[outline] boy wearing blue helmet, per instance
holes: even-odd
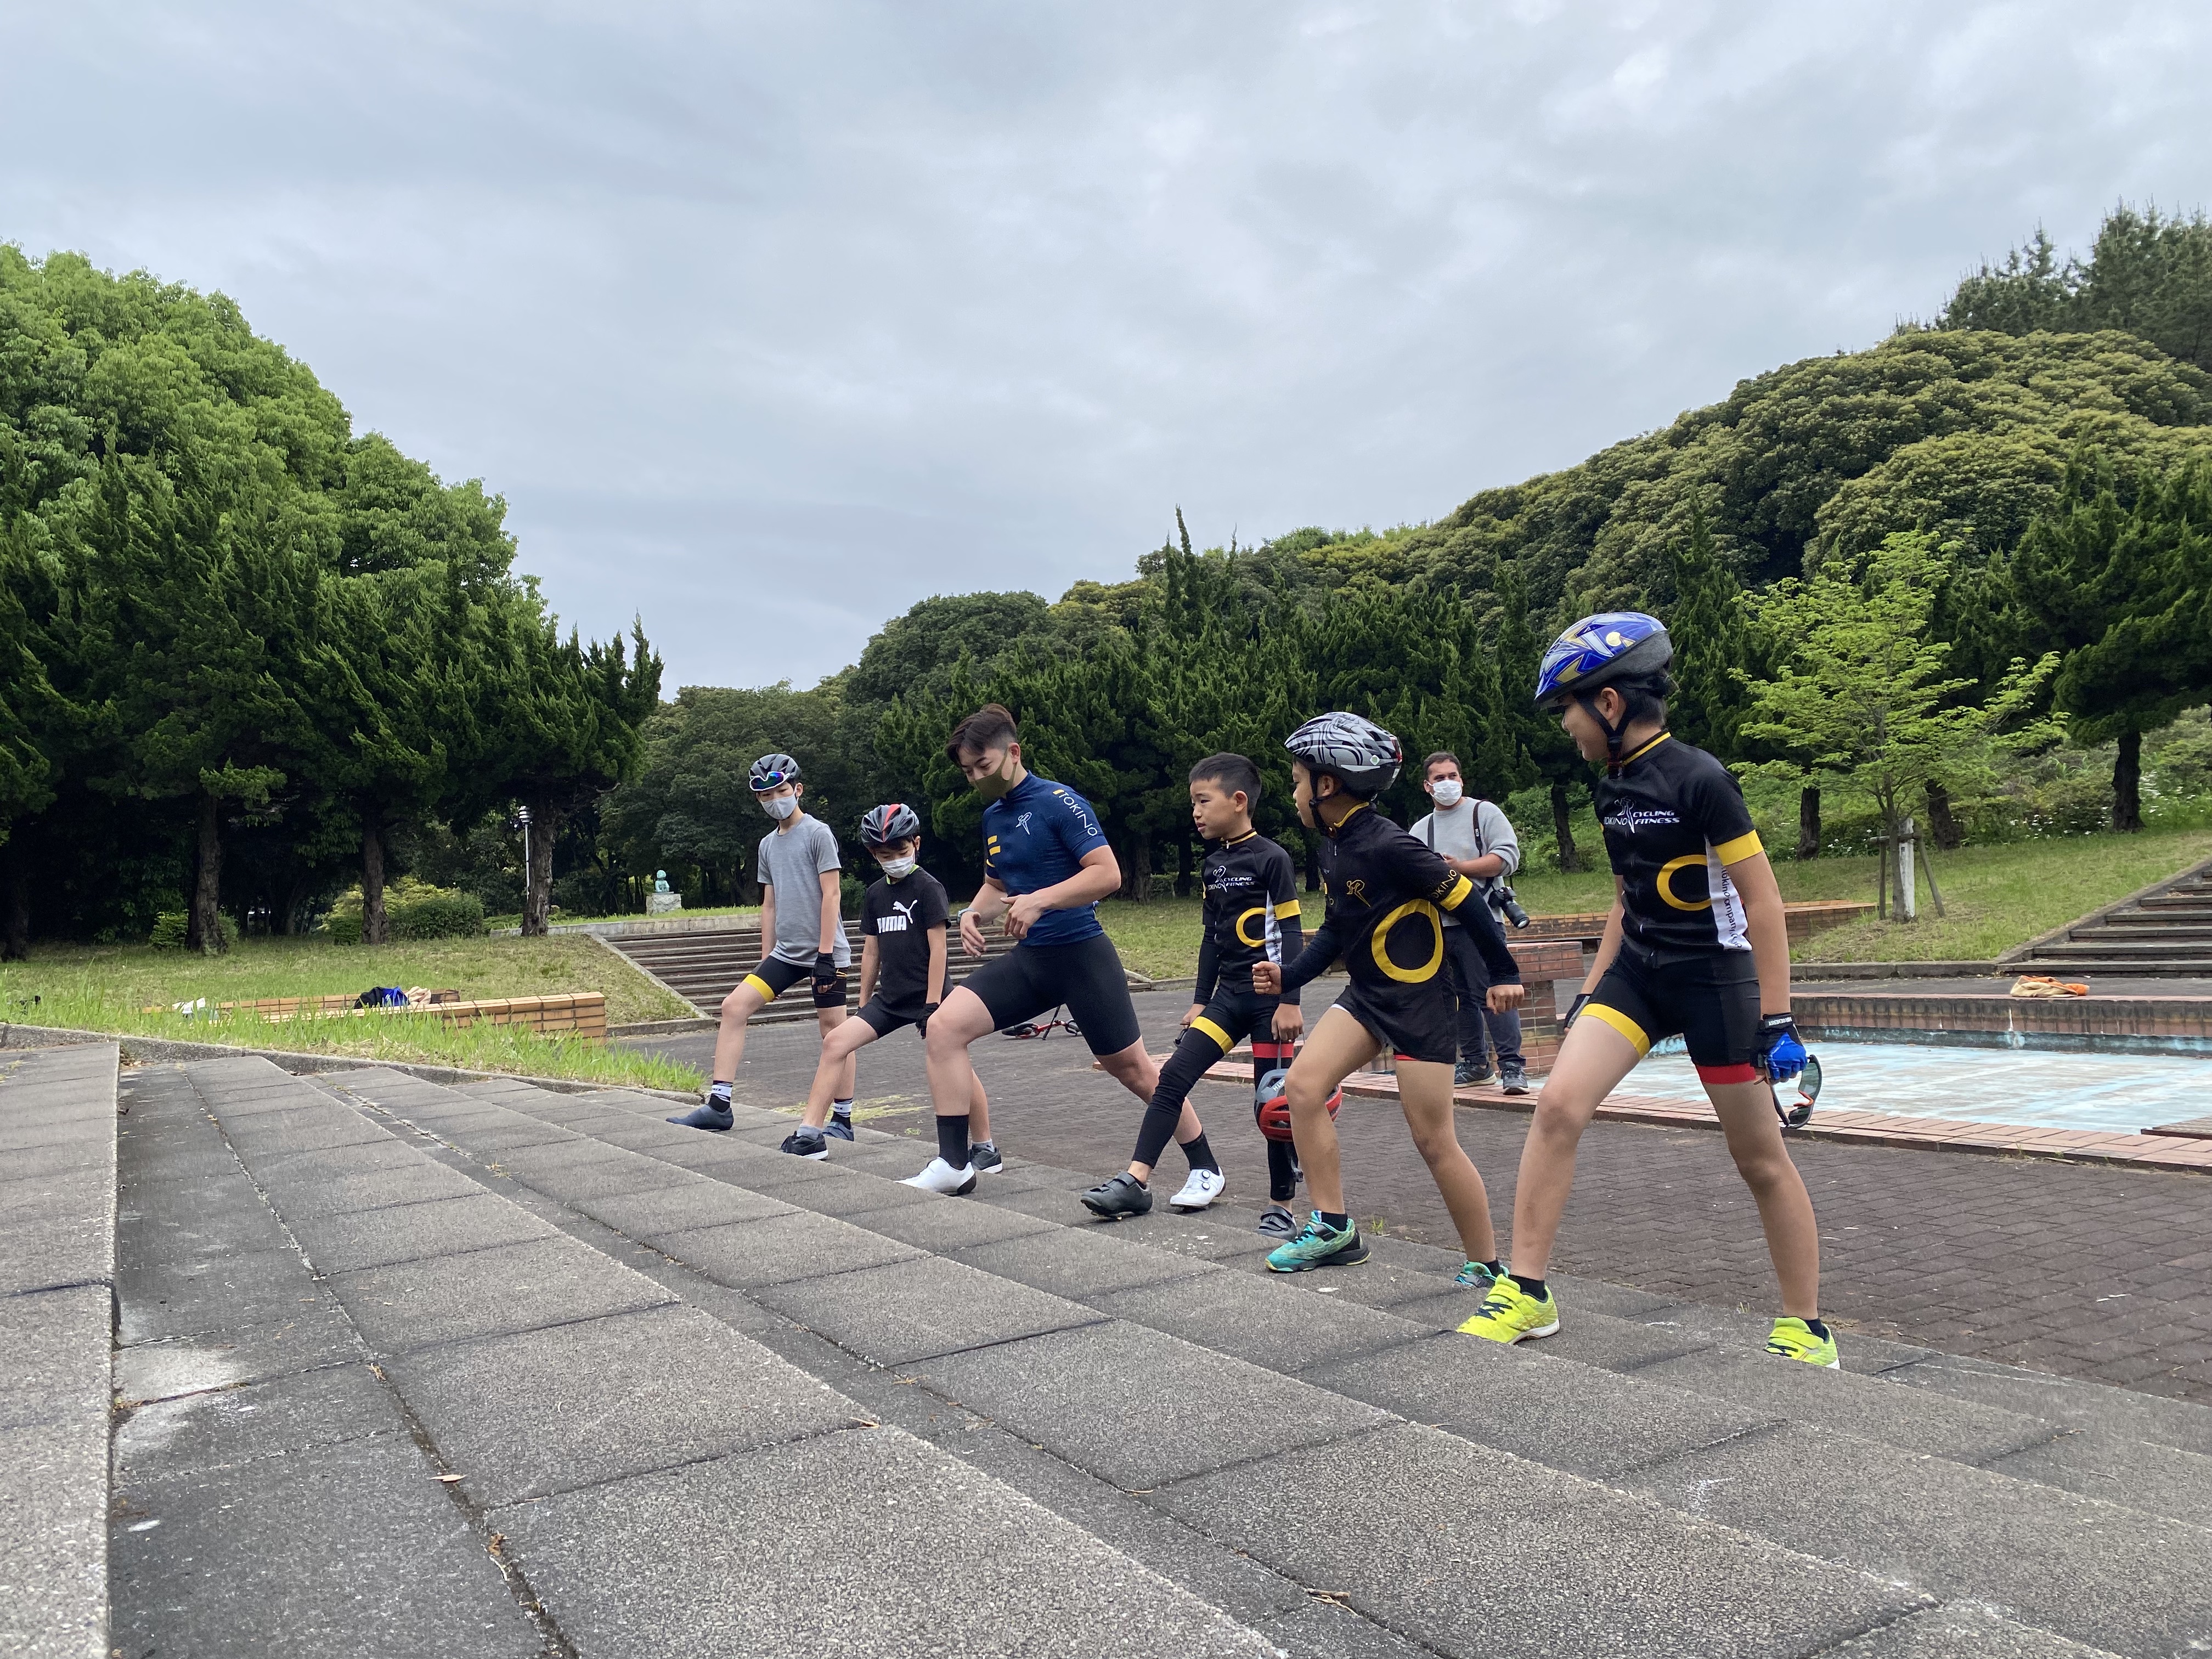
[[[1766,1347],[1778,1356],[1833,1368],[1839,1364],[1834,1337],[1818,1316],[1819,1242],[1812,1204],[1783,1140],[1770,1086],[1802,1071],[1806,1055],[1791,1021],[1788,939],[1780,890],[1735,780],[1714,757],[1674,739],[1665,729],[1672,647],[1662,623],[1640,612],[1593,615],[1559,636],[1541,664],[1535,702],[1558,716],[1585,758],[1607,769],[1595,793],[1617,890],[1595,963],[1571,1012],[1560,1053],[1540,1092],[1519,1169],[1510,1271],[1460,1330],[1507,1344],[1556,1332],[1559,1314],[1544,1275],[1571,1185],[1578,1139],[1600,1103],[1658,1040],[1681,1034],[1760,1215],[1784,1303]]]

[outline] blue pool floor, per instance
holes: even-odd
[[[2132,1131],[2212,1114],[2212,1059],[2176,1056],[2051,1053],[1881,1043],[1827,1042],[1812,1045],[1824,1068],[1820,1108],[2080,1129]],[[1621,1095],[1702,1103],[1705,1097],[1689,1059],[1671,1043],[1649,1055],[1619,1088]]]

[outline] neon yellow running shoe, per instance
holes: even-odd
[[[1831,1369],[1841,1369],[1838,1351],[1832,1333],[1824,1335],[1816,1334],[1802,1319],[1793,1316],[1782,1316],[1776,1320],[1765,1348],[1768,1353]]]
[[[1486,1294],[1480,1310],[1457,1328],[1459,1332],[1506,1344],[1554,1334],[1560,1327],[1556,1301],[1548,1287],[1540,1299],[1529,1294],[1509,1274],[1496,1280]]]

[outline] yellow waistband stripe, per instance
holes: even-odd
[[[1714,854],[1723,866],[1741,861],[1764,850],[1758,833],[1753,830],[1714,847]]]
[[[756,974],[749,974],[743,981],[744,985],[750,988],[762,998],[764,1003],[773,1002],[780,993]]]
[[[1638,1024],[1624,1014],[1606,1006],[1592,1002],[1584,1006],[1582,1016],[1593,1017],[1613,1029],[1628,1040],[1635,1048],[1639,1058],[1648,1054],[1651,1040]]]
[[[1223,1028],[1203,1015],[1192,1021],[1191,1029],[1200,1032],[1216,1042],[1223,1053],[1226,1054],[1234,1045],[1234,1041]]]

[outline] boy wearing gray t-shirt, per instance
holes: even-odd
[[[799,764],[787,754],[770,753],[754,762],[749,778],[750,792],[776,826],[760,842],[756,871],[763,889],[762,933],[764,957],[721,1004],[713,1077],[704,1103],[671,1123],[723,1132],[732,1127],[731,1087],[744,1051],[747,1020],[799,980],[809,979],[820,1029],[825,1036],[846,1018],[847,988],[842,972],[852,958],[842,921],[842,860],[834,831],[802,811]],[[837,1081],[830,1122],[824,1133],[848,1140],[855,1066],[848,1057]]]

